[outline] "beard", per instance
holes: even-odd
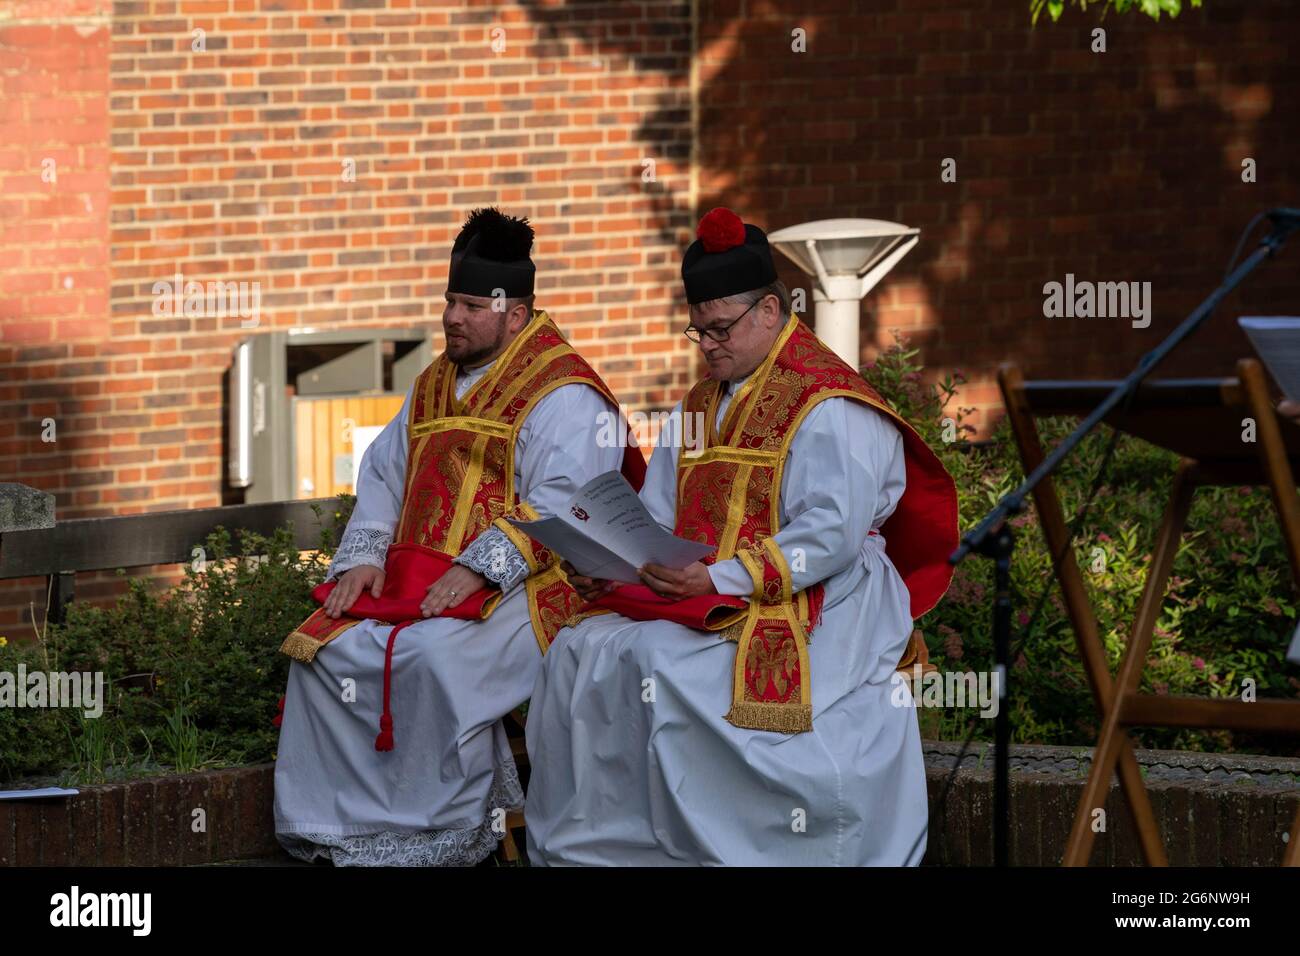
[[[486,341],[475,341],[468,336],[463,344],[454,347],[449,341],[446,348],[447,357],[459,366],[478,366],[499,351],[504,342],[506,330],[506,319],[503,315],[490,339]]]

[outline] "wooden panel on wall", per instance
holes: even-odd
[[[345,468],[341,457],[353,454],[353,431],[358,427],[387,425],[398,413],[404,400],[403,394],[365,397],[293,398],[293,416],[295,436],[294,477],[295,499],[331,497],[341,493],[356,493],[350,479],[351,469]],[[345,427],[346,420],[351,420],[352,428]],[[346,476],[346,481],[335,480]]]

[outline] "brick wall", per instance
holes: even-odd
[[[82,787],[79,795],[65,799],[0,802],[0,866],[171,866],[263,857],[288,858],[275,841],[273,813],[274,764]],[[1279,866],[1300,804],[1300,791],[1280,780],[1294,773],[1297,761],[1274,758],[1136,750],[1135,757],[1148,774],[1145,783],[1170,865],[1184,867]],[[1092,756],[1090,749],[1015,746],[1010,757],[1011,861],[1012,866],[1059,866]],[[988,866],[993,863],[993,784],[988,744],[976,745],[955,775],[950,772],[960,744],[925,741],[929,821],[924,865]],[[1110,786],[1105,802],[1107,829],[1095,835],[1090,866],[1144,866],[1139,839],[1118,785]],[[1202,772],[1171,776],[1171,765],[1204,766]],[[208,828],[195,834],[193,810],[203,808]],[[526,755],[519,755],[521,777],[527,782]],[[523,833],[515,833],[518,846],[524,846]]]
[[[372,0],[137,0],[100,5],[94,60],[99,128],[101,180],[111,171],[111,211],[100,185],[99,228],[88,247],[101,257],[98,303],[57,302],[70,319],[49,321],[58,273],[45,259],[11,273],[9,255],[41,241],[27,207],[5,210],[22,227],[2,240],[0,281],[32,292],[6,306],[1,367],[5,376],[0,474],[54,492],[65,518],[222,504],[223,376],[233,344],[248,333],[239,316],[154,316],[152,286],[181,272],[186,280],[259,283],[262,295],[258,328],[438,324],[449,247],[469,207],[491,203],[530,216],[537,229],[538,298],[628,403],[663,407],[688,385],[689,343],[668,331],[675,312],[677,249],[690,230],[689,2],[614,4],[538,15],[520,6]],[[28,26],[31,10],[0,27],[0,47],[11,59],[31,45],[48,64],[69,63],[71,25]],[[10,160],[13,175],[39,192],[39,118],[58,84],[48,77],[30,87],[31,108],[12,138],[28,145]],[[79,594],[111,593],[112,577],[84,575]],[[571,21],[596,37],[618,37],[617,50],[568,35]],[[41,442],[41,416],[56,418],[57,442]],[[51,217],[74,199],[50,188]],[[43,132],[58,142],[75,142],[72,132],[54,126]],[[44,601],[25,581],[20,599]]]
[[[1291,103],[1300,98],[1300,66],[1289,54],[1300,37],[1300,6],[1288,0],[1207,0],[1205,8],[1155,23],[1144,16],[1106,17],[1107,53],[1090,52],[1095,17],[1068,12],[1058,24],[1028,29],[1024,3],[1002,0],[808,0],[792,15],[778,5],[726,0],[702,0],[699,46],[701,76],[700,206],[717,199],[736,204],[764,227],[845,215],[896,220],[921,229],[921,242],[865,303],[863,331],[864,355],[902,328],[936,368],[960,367],[972,378],[959,403],[979,407],[982,430],[1001,406],[991,372],[1006,357],[1022,363],[1030,377],[1120,374],[1160,340],[1218,283],[1242,228],[1260,208],[1300,203],[1300,144]],[[1283,260],[1266,264],[1168,367],[1168,374],[1230,374],[1235,358],[1253,353],[1234,323],[1240,314],[1300,314],[1300,248],[1291,248]],[[1155,315],[1145,330],[1118,319],[1046,319],[1042,314],[1044,282],[1078,279],[1151,281]],[[806,30],[807,53],[791,52],[794,28]],[[1242,159],[1257,162],[1257,182],[1242,183]],[[956,159],[957,182],[941,181],[943,159]],[[787,281],[807,283],[790,267]]]
[[[467,208],[493,201],[536,222],[540,297],[629,405],[662,407],[680,395],[693,370],[690,352],[672,329],[682,321],[677,262],[698,213],[725,202],[768,229],[832,215],[894,219],[922,229],[921,243],[864,304],[864,356],[906,329],[934,371],[962,367],[972,382],[958,397],[985,430],[998,407],[990,371],[1012,355],[1034,376],[1115,374],[1152,346],[1211,288],[1251,212],[1273,205],[1300,205],[1300,174],[1291,104],[1300,98],[1300,68],[1286,56],[1300,34],[1300,7],[1288,0],[1213,0],[1175,21],[1109,16],[1106,54],[1089,52],[1094,19],[1074,14],[1032,30],[1020,0],[808,0],[794,14],[775,4],[735,0],[593,4],[335,0],[54,0],[11,5],[0,12],[0,178],[0,476],[55,491],[63,516],[205,506],[222,501],[222,378],[241,319],[154,317],[151,285],[180,271],[187,279],[260,282],[263,328],[436,323],[449,243]],[[1237,293],[1167,372],[1223,373],[1248,347],[1230,321],[1241,313],[1295,313],[1300,297],[1295,249]],[[1155,316],[1145,331],[1117,319],[1044,319],[1042,285],[1069,273],[1081,279],[1151,281]],[[42,157],[56,157],[58,184],[40,181]],[[58,442],[39,441],[43,418],[56,419]],[[1241,182],[1241,161],[1257,161],[1257,183]],[[940,180],[943,159],[956,159],[957,182]],[[793,29],[806,31],[807,52],[791,51]],[[791,285],[809,284],[784,264]]]
[[[102,393],[101,384],[114,372],[100,345],[107,340],[110,280],[108,234],[110,187],[108,76],[110,37],[110,0],[23,0],[0,7],[0,481],[18,480],[59,492],[59,508],[75,508],[84,488],[111,484],[112,474],[105,466],[107,438],[97,433],[97,417],[113,413],[113,398]],[[0,585],[0,634],[30,600],[43,604],[43,593],[26,581]],[[50,419],[64,443],[41,443]]]

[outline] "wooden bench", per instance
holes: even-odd
[[[47,620],[60,624],[74,595],[76,572],[190,563],[194,552],[219,525],[231,531],[233,553],[239,553],[240,536],[251,532],[268,538],[280,527],[292,522],[295,543],[301,551],[319,547],[321,526],[312,506],[319,507],[328,520],[338,502],[331,498],[228,506],[124,516],[54,521],[53,496],[22,485],[0,484],[0,501],[12,503],[12,508],[0,507],[0,580],[34,577],[47,578]]]

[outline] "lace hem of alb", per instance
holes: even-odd
[[[483,861],[496,849],[504,830],[494,829],[494,822],[503,827],[504,817],[496,811],[520,809],[524,804],[524,793],[513,761],[496,767],[483,822],[474,828],[408,832],[382,831],[373,834],[347,835],[316,833],[278,833],[277,838],[286,851],[295,858],[312,863],[317,857],[329,860],[336,866],[473,866]]]

